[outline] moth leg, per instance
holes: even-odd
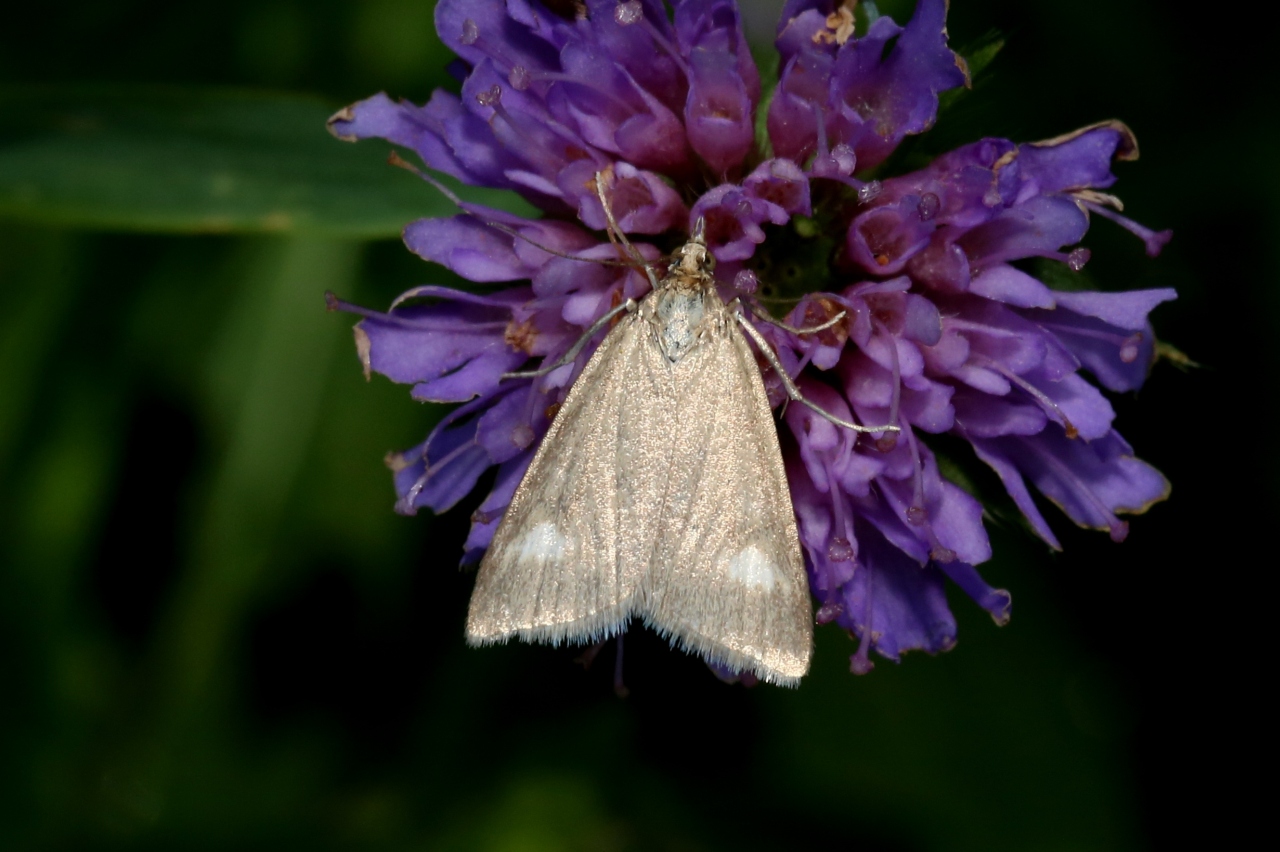
[[[843,320],[848,313],[843,310],[827,321],[819,325],[802,328],[793,327],[771,316],[764,308],[752,303],[749,307],[753,314],[762,320],[793,334],[800,335],[813,334],[831,328]]]
[[[874,427],[867,427],[844,420],[831,414],[804,396],[781,364],[769,343],[742,313],[734,311],[733,316],[747,334],[752,339],[781,379],[788,395],[791,399],[809,408],[831,423],[858,432],[867,433],[890,432],[900,432],[900,427],[896,425],[886,425]]]
[[[607,232],[611,241],[617,245],[619,240],[629,254],[643,267],[653,289],[658,289],[658,282],[652,269],[635,247],[629,242],[616,220],[604,192],[604,183],[605,171],[595,173],[595,187],[597,196],[602,206],[608,225]]]
[[[536,378],[547,374],[575,360],[591,338],[617,316],[625,311],[629,312],[635,309],[638,304],[632,299],[627,299],[604,314],[589,327],[563,356],[551,365],[541,367],[537,370],[506,373],[500,376],[500,380],[527,378]]]
[[[521,240],[546,253],[569,260],[592,263],[600,265],[634,267],[633,263],[622,261],[612,261],[580,257],[560,251],[544,245],[522,234],[516,229],[504,223],[483,218],[458,196],[428,173],[408,162],[393,151],[388,158],[389,164],[409,171],[427,182],[443,195],[465,214],[489,227]]]
[[[613,686],[615,694],[618,698],[626,698],[629,694],[629,690],[626,686],[623,679],[623,642],[625,631],[617,634],[616,639],[616,647],[615,668]]]

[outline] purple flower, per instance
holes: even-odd
[[[435,12],[440,37],[461,57],[461,96],[439,91],[423,107],[376,95],[339,112],[329,126],[343,140],[379,137],[413,150],[427,167],[473,185],[511,189],[544,211],[537,221],[467,205],[457,217],[414,221],[403,232],[410,250],[484,286],[471,293],[424,285],[403,295],[385,314],[361,309],[356,344],[365,369],[411,385],[415,399],[460,403],[417,448],[390,457],[401,512],[448,510],[496,466],[496,483],[475,514],[464,560],[481,556],[535,448],[592,350],[539,379],[498,381],[504,373],[560,358],[601,315],[650,286],[635,268],[573,260],[617,261],[594,186],[597,173],[620,226],[655,264],[702,218],[726,293],[750,301],[761,286],[793,299],[788,324],[807,328],[844,316],[822,332],[798,335],[774,324],[756,323],[807,397],[836,417],[901,426],[900,434],[861,440],[800,405],[785,408],[781,438],[819,622],[837,622],[861,640],[851,668],[868,672],[871,651],[895,661],[905,650],[943,651],[956,643],[956,626],[944,593],[951,581],[1003,624],[1009,617],[1010,595],[985,583],[975,568],[992,554],[978,499],[944,475],[955,463],[983,462],[993,470],[1034,532],[1055,549],[1060,545],[1032,494],[1038,491],[1078,524],[1126,537],[1125,513],[1139,513],[1168,495],[1169,485],[1117,434],[1106,394],[1139,388],[1154,360],[1155,339],[1147,316],[1172,290],[1114,293],[1053,289],[1031,273],[1049,263],[1077,272],[1089,258],[1081,244],[1094,212],[1136,233],[1154,257],[1169,238],[1122,217],[1111,162],[1137,158],[1136,140],[1122,123],[1106,122],[1037,144],[983,138],[905,174],[869,176],[907,136],[928,130],[936,118],[939,92],[968,84],[966,65],[946,44],[944,0],[922,0],[905,26],[883,16],[862,27],[834,0],[789,0],[776,33],[781,69],[757,138],[762,86],[732,0],[683,0],[670,20],[657,0],[591,0],[570,20],[530,0],[442,0]],[[970,445],[970,459],[938,458],[935,445],[943,433]],[[765,367],[765,383],[776,406],[785,400],[780,379]]]

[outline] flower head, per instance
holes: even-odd
[[[880,16],[858,33],[850,6],[822,0],[788,0],[778,27],[779,77],[760,124],[762,86],[732,0],[677,1],[671,20],[656,0],[588,0],[570,20],[532,1],[442,0],[435,13],[440,36],[460,57],[461,94],[437,91],[423,107],[377,95],[334,115],[330,127],[340,139],[383,138],[413,150],[427,167],[473,185],[511,189],[544,211],[536,221],[465,204],[457,217],[414,221],[403,232],[410,250],[486,287],[469,292],[426,286],[409,291],[383,313],[358,309],[357,346],[365,368],[409,384],[416,399],[459,404],[418,447],[390,457],[401,513],[452,508],[496,465],[496,483],[475,514],[464,560],[481,556],[540,439],[592,350],[539,379],[498,381],[534,358],[554,364],[607,310],[650,289],[646,277],[635,268],[574,260],[617,261],[595,187],[597,173],[620,227],[655,264],[702,219],[722,287],[748,301],[766,289],[792,301],[788,324],[808,328],[844,316],[820,333],[798,335],[775,324],[756,324],[807,398],[838,418],[900,425],[900,434],[860,440],[800,405],[785,408],[779,428],[819,622],[835,621],[861,639],[852,670],[868,671],[871,651],[895,661],[907,649],[947,650],[957,637],[943,587],[952,581],[1002,624],[1009,616],[1010,595],[985,583],[974,567],[991,556],[980,501],[947,477],[932,446],[942,434],[964,441],[995,473],[1034,531],[1055,549],[1060,545],[1031,494],[1038,490],[1077,523],[1125,537],[1124,513],[1140,512],[1168,494],[1168,483],[1113,430],[1114,409],[1093,382],[1114,393],[1139,387],[1156,352],[1148,315],[1172,290],[1107,293],[1051,288],[1031,273],[1030,260],[1077,271],[1089,258],[1081,244],[1093,213],[1118,222],[1142,238],[1153,257],[1168,239],[1121,216],[1110,164],[1137,156],[1135,139],[1123,124],[1108,121],[1038,144],[986,138],[943,155],[921,170],[871,178],[906,136],[926,131],[936,119],[939,92],[968,84],[965,62],[946,43],[944,0],[922,0],[905,26]],[[765,368],[772,403],[784,403],[783,382]]]

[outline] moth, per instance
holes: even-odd
[[[743,335],[744,329],[779,373],[792,398],[831,418],[799,394],[764,338],[744,317],[736,300],[726,305],[717,291],[701,222],[688,242],[675,252],[668,272],[659,280],[646,265],[653,289],[638,303],[623,303],[601,319],[566,357],[571,360],[594,332],[621,314],[569,391],[511,501],[478,570],[465,630],[469,644],[478,646],[518,639],[552,644],[597,642],[624,631],[630,619],[638,619],[677,646],[731,672],[749,673],[766,682],[794,686],[809,669],[813,642],[813,621],[808,584],[774,420],[757,362]],[[896,431],[896,427],[866,427],[835,420],[857,431]],[[610,226],[624,240],[598,187]]]

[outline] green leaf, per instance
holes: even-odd
[[[455,207],[413,174],[386,164],[390,143],[343,144],[326,132],[325,122],[334,109],[314,97],[246,91],[117,86],[2,88],[0,92],[0,218],[49,225],[118,230],[182,233],[221,232],[281,232],[361,238],[394,237],[414,218],[453,214]],[[467,196],[510,209],[514,194],[472,192]]]
[[[772,144],[767,125],[769,109],[779,81],[779,53],[770,45],[752,45],[752,56],[760,73],[762,94],[756,109],[754,123],[754,137],[759,155],[762,160],[772,158],[774,154]]]
[[[1005,46],[1006,41],[1002,33],[998,30],[993,29],[967,45],[961,50],[961,54],[966,60],[971,81],[977,81],[982,74]]]

